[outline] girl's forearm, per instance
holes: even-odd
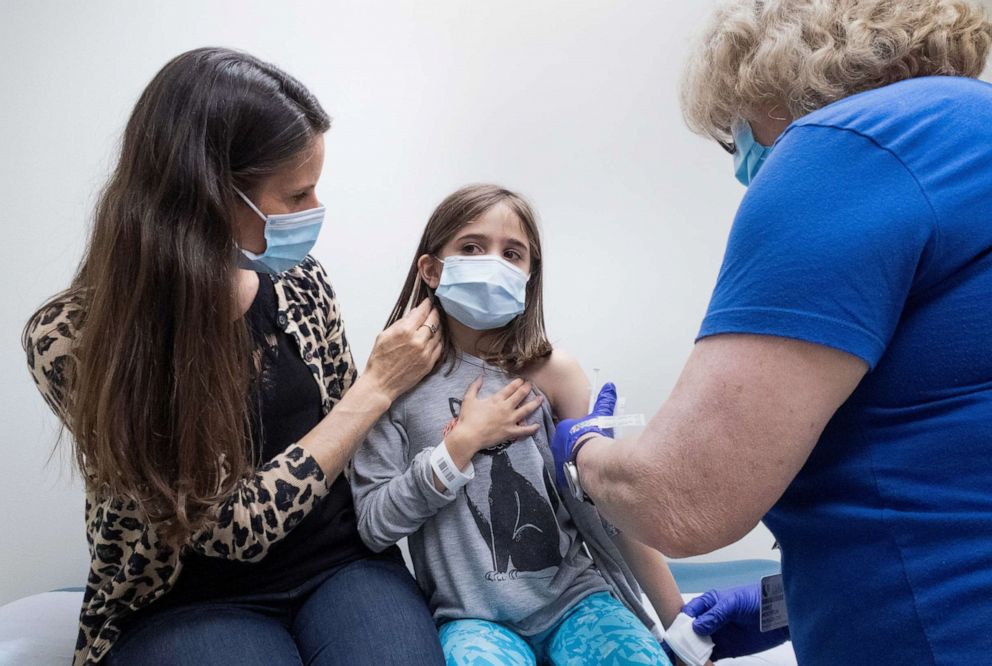
[[[360,377],[333,409],[309,432],[298,443],[314,457],[328,479],[328,484],[332,483],[343,470],[355,452],[362,443],[369,430],[390,407],[393,399],[376,380],[374,375],[367,374]]]
[[[457,494],[436,488],[430,461],[433,449],[425,449],[416,454],[406,470],[397,474],[396,451],[377,451],[366,456],[364,448],[356,461],[352,486],[359,534],[368,547],[378,552],[415,533],[440,510],[455,501]]]
[[[658,551],[621,532],[614,537],[614,541],[661,620],[664,627],[668,628],[683,606],[682,597],[664,556]]]

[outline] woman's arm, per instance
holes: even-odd
[[[644,590],[666,629],[682,607],[682,598],[664,557],[661,553],[619,532],[613,538],[620,551],[635,577]],[[591,392],[590,385],[582,368],[574,358],[556,350],[547,361],[528,375],[551,400],[553,412],[558,419],[581,418],[587,414]]]
[[[434,366],[440,353],[440,338],[431,335],[429,325],[437,323],[437,313],[426,300],[377,337],[366,371],[351,387],[334,408],[294,446],[271,460],[250,478],[239,484],[235,491],[216,511],[216,520],[192,538],[193,548],[207,555],[252,561],[263,557],[272,543],[279,540],[308,514],[317,500],[325,494],[352,457],[370,429],[396,398],[415,384]]]
[[[806,461],[829,419],[857,386],[868,368],[864,361],[850,354],[816,344],[774,336],[728,334],[706,338],[698,342],[671,396],[639,437],[615,441],[596,437],[583,446],[576,460],[583,487],[610,520],[670,556],[681,557],[705,553],[727,545],[746,535],[780,497]]]
[[[388,409],[394,400],[411,388],[434,367],[441,353],[441,338],[432,334],[430,327],[438,325],[438,314],[427,299],[377,337],[364,374],[359,377],[332,411],[319,422],[317,426],[301,439],[299,444],[313,456],[331,483],[336,479],[363,440],[367,432]]]
[[[431,336],[427,324],[436,323],[437,314],[426,300],[377,338],[365,375],[355,383],[340,402],[309,434],[236,485],[232,493],[213,508],[206,527],[192,535],[188,545],[209,556],[249,561],[262,559],[271,545],[283,537],[308,514],[317,499],[325,494],[363,439],[366,432],[397,396],[415,384],[435,364],[440,352],[440,339]],[[81,310],[77,301],[59,301],[29,324],[23,340],[30,371],[45,401],[71,431],[66,405],[66,370],[73,362]],[[115,507],[127,507],[136,521],[141,512],[128,498],[102,498],[111,517],[119,515]],[[99,543],[105,538],[99,533],[91,535]]]

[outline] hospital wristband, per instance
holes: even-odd
[[[430,458],[430,464],[433,472],[449,491],[454,493],[475,477],[474,464],[470,460],[464,470],[460,470],[452,459],[443,439],[442,442],[433,449]]]

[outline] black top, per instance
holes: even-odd
[[[344,475],[339,475],[330,490],[285,538],[272,546],[264,559],[256,563],[230,561],[191,553],[186,555],[183,569],[174,588],[163,600],[174,603],[208,599],[246,593],[286,592],[329,568],[374,554],[362,542],[358,533],[350,486]],[[255,343],[262,351],[261,373],[252,386],[251,432],[256,449],[261,448],[260,460],[268,461],[313,429],[322,418],[321,398],[316,379],[302,360],[297,344],[277,323],[277,300],[272,280],[266,274],[259,274],[259,290],[246,316]],[[393,549],[386,557],[399,557],[398,550]]]

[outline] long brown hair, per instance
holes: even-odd
[[[503,204],[516,214],[528,238],[531,261],[530,275],[525,294],[525,311],[504,327],[486,333],[486,347],[489,351],[485,360],[509,372],[518,372],[532,362],[550,355],[552,348],[545,330],[543,310],[543,278],[540,236],[536,217],[529,203],[522,196],[493,184],[477,184],[464,187],[445,198],[436,208],[428,221],[401,292],[387,322],[387,327],[398,320],[424,298],[431,298],[442,312],[443,308],[434,296],[434,290],[419,277],[418,260],[423,255],[438,256],[443,247],[467,224],[477,219],[496,205]],[[447,362],[454,364],[453,346],[445,317],[441,317],[440,331],[443,336],[443,351],[437,367]]]
[[[277,68],[242,52],[206,47],[181,54],[163,67],[141,94],[124,130],[118,163],[97,204],[89,245],[69,292],[82,298],[83,320],[65,390],[67,423],[74,437],[76,457],[88,483],[111,495],[132,499],[169,537],[183,541],[204,523],[209,508],[228,495],[252,467],[248,399],[252,370],[250,335],[236,303],[235,187],[248,192],[262,179],[305,152],[330,125],[329,117],[303,85]]]

